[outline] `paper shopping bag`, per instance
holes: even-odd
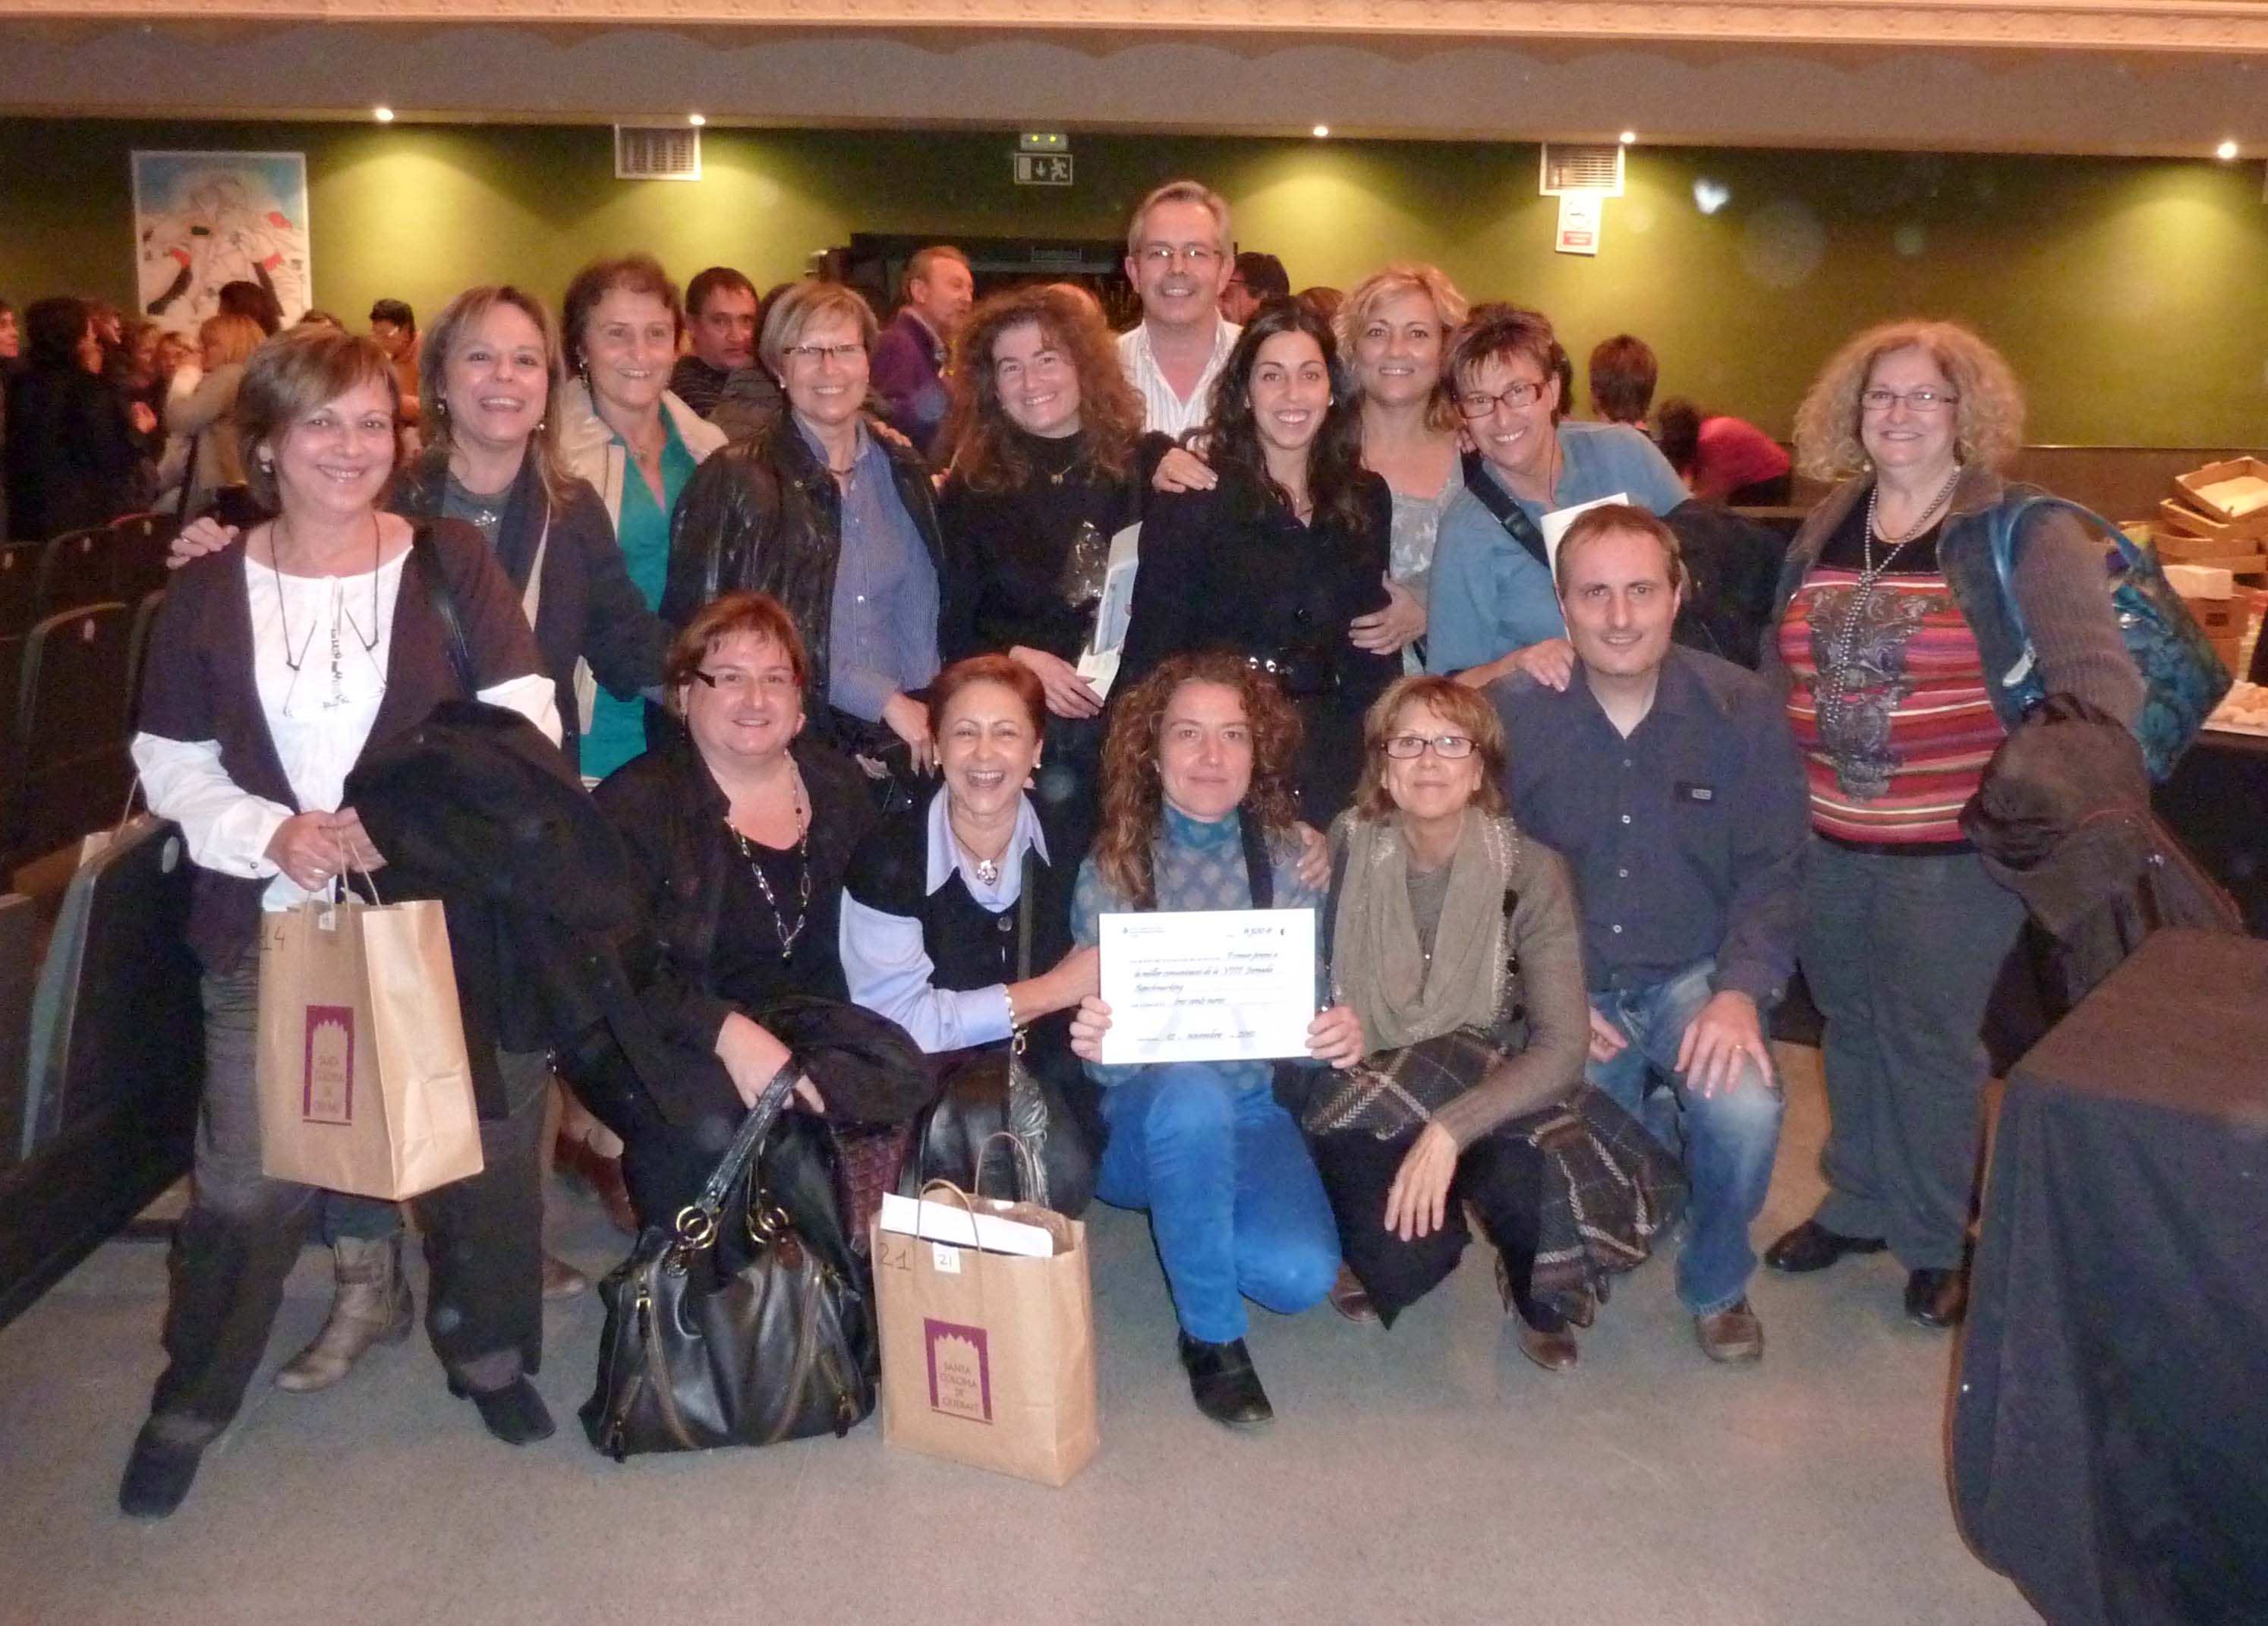
[[[336,903],[315,901],[262,916],[256,1070],[264,1173],[274,1177],[391,1201],[411,1197],[482,1170],[479,1127],[442,904],[430,901],[376,907],[350,899]]]
[[[885,1440],[889,1444],[1051,1485],[1064,1485],[1094,1454],[1099,1446],[1099,1402],[1089,1264],[1083,1224],[1035,1206],[965,1197],[953,1188],[939,1199],[887,1198],[871,1232],[880,1343]],[[989,1221],[1044,1232],[1042,1254],[995,1251],[995,1237],[976,1231]]]

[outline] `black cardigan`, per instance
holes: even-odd
[[[136,723],[139,731],[181,742],[217,741],[223,769],[247,793],[298,810],[298,803],[281,764],[257,690],[247,578],[248,549],[238,545],[188,562],[173,575],[151,629]],[[430,526],[441,570],[460,610],[479,687],[485,688],[541,671],[539,654],[511,587],[476,529],[461,522],[438,519]],[[415,555],[406,560],[392,624],[385,692],[359,761],[423,721],[439,702],[462,697],[443,629]],[[225,976],[254,945],[266,879],[229,875],[199,867],[195,878],[188,939],[207,971]]]
[[[972,489],[957,474],[947,478],[938,503],[945,558],[939,644],[945,661],[1026,645],[1076,662],[1092,629],[1093,612],[1066,603],[1059,585],[1070,548],[1082,521],[1093,524],[1105,546],[1117,531],[1141,519],[1151,475],[1173,441],[1162,435],[1144,436],[1125,474],[1116,480],[1102,478],[1086,460],[1083,436],[1054,441],[1014,431],[1035,470],[1033,479],[1012,491]]]
[[[136,475],[144,458],[129,417],[128,397],[119,385],[72,366],[27,368],[7,379],[5,405],[7,513],[13,538],[40,541],[72,530],[103,525],[136,507]]]
[[[579,763],[579,709],[575,701],[574,674],[578,659],[587,660],[598,682],[618,699],[630,700],[660,685],[672,629],[647,605],[630,577],[603,503],[585,480],[571,479],[563,500],[551,511],[548,541],[543,540],[547,502],[535,458],[529,455],[506,497],[496,546],[496,555],[516,593],[524,597],[540,540],[544,548],[543,580],[534,632],[544,670],[556,682],[563,734],[562,747],[571,763]],[[440,515],[448,479],[446,457],[431,452],[404,475],[393,503],[395,511],[416,520]]]
[[[726,835],[727,800],[688,738],[681,732],[609,776],[593,793],[600,813],[619,834],[627,852],[641,911],[640,941],[624,953],[640,1002],[664,1037],[691,1050],[710,1051],[726,1015],[739,1007],[717,992],[709,969],[716,939],[735,927],[718,915],[730,867],[742,861]],[[840,753],[801,739],[791,747],[812,803],[808,856],[813,879],[811,914],[782,976],[781,991],[843,997],[837,945],[837,923],[844,875],[852,851],[875,820],[864,775]]]

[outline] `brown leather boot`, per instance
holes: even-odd
[[[291,1392],[309,1392],[330,1387],[343,1379],[355,1363],[373,1343],[398,1342],[409,1335],[414,1322],[414,1301],[401,1266],[401,1236],[399,1232],[379,1240],[341,1237],[334,1245],[336,1291],[327,1321],[313,1343],[276,1372],[276,1386]]]

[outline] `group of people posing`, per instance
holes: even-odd
[[[635,255],[584,268],[551,313],[519,288],[467,290],[423,334],[421,453],[399,467],[400,375],[372,340],[313,327],[268,339],[245,362],[232,414],[258,524],[195,526],[153,636],[133,751],[154,812],[180,822],[194,862],[209,1046],[193,1203],[181,1226],[162,1377],[120,1491],[129,1513],[171,1512],[258,1365],[290,1262],[311,1225],[334,1243],[339,1292],[321,1336],[284,1374],[315,1387],[411,1324],[397,1217],[261,1174],[254,1087],[259,918],[401,858],[422,813],[399,794],[404,743],[445,700],[478,697],[556,744],[561,792],[608,828],[637,894],[630,966],[639,1010],[698,1067],[569,1136],[619,1172],[634,1220],[667,1226],[780,1071],[799,1069],[798,1115],[846,1139],[888,1127],[806,1069],[767,1014],[817,997],[887,1019],[938,1069],[1020,1043],[1106,1203],[1149,1214],[1197,1405],[1232,1426],[1271,1415],[1246,1343],[1248,1300],[1288,1314],[1322,1301],[1388,1324],[1453,1269],[1478,1217],[1521,1351],[1564,1371],[1611,1285],[1682,1215],[1676,1288],[1707,1357],[1755,1361],[1765,1339],[1747,1291],[1783,1110],[1768,1022],[1800,960],[1827,1022],[1828,1201],[1766,1254],[1791,1272],[1887,1246],[1907,1269],[1906,1313],[1931,1327],[1959,1317],[1988,992],[2021,915],[1962,839],[1955,818],[2013,719],[1993,668],[2012,623],[1984,547],[2021,401],[1999,357],[1958,327],[1908,322],[1861,334],[1827,364],[1797,420],[1799,457],[1839,483],[1789,548],[1756,670],[1700,648],[1679,519],[1695,499],[1643,432],[1565,417],[1566,357],[1542,313],[1466,301],[1436,269],[1393,266],[1351,289],[1334,320],[1279,297],[1231,325],[1219,305],[1234,269],[1226,205],[1186,180],[1159,188],[1133,214],[1125,261],[1145,316],[1116,336],[1084,290],[1022,285],[975,302],[966,261],[932,250],[889,328],[850,287],[703,274],[690,313],[658,263]],[[450,1384],[504,1440],[542,1438],[541,1294],[579,1284],[540,1244],[549,1055],[569,1039],[492,944],[457,941],[486,1168],[413,1203],[432,1276],[426,1319]],[[1251,908],[1318,910],[1317,1009],[1304,1059],[1104,1066],[1097,922],[1110,912]],[[2012,589],[2048,687],[2128,717],[2142,697],[2083,533],[2052,515],[2028,524]],[[1100,626],[1104,585],[1130,548],[1138,564],[1122,643]]]

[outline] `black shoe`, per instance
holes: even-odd
[[[1846,1254],[1880,1253],[1887,1245],[1883,1239],[1850,1237],[1833,1232],[1812,1218],[1786,1232],[1764,1254],[1764,1262],[1777,1271],[1793,1274],[1812,1272],[1828,1268]]]
[[[511,1445],[526,1446],[551,1437],[556,1426],[540,1394],[524,1375],[498,1389],[477,1392],[469,1390],[453,1377],[447,1384],[452,1395],[471,1399],[486,1429],[492,1436]]]
[[[1216,1422],[1233,1428],[1254,1427],[1271,1422],[1274,1414],[1241,1338],[1224,1343],[1199,1342],[1183,1332],[1178,1335],[1179,1355],[1189,1378],[1193,1398],[1199,1410]]]
[[[133,1518],[153,1519],[171,1516],[185,1498],[200,1465],[202,1446],[172,1445],[154,1437],[146,1424],[136,1438],[117,1495],[122,1512]]]
[[[1960,1322],[1965,1313],[1968,1293],[1967,1274],[1961,1269],[1918,1269],[1910,1273],[1903,1302],[1906,1317],[1918,1324],[1935,1329],[1947,1329]]]

